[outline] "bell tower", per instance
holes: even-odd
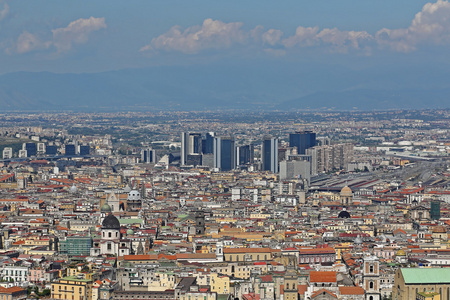
[[[204,234],[205,230],[205,217],[204,212],[199,210],[195,212],[195,234],[199,234],[200,235]]]
[[[365,291],[365,300],[381,300],[380,286],[380,282],[379,263],[378,257],[374,256],[364,256],[363,271],[363,287]]]

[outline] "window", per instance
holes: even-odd
[[[372,265],[370,265],[369,270],[370,273],[373,273],[374,271],[374,266]]]
[[[108,235],[109,238],[113,237],[112,236],[111,232],[109,232]]]
[[[108,243],[107,246],[107,250],[111,250],[112,246],[111,248],[111,243]]]
[[[373,281],[370,281],[369,286],[370,289],[373,289],[374,285]]]

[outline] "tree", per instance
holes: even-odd
[[[41,294],[41,295],[45,297],[50,295],[51,294],[51,290],[49,289],[44,289]]]

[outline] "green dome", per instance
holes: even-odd
[[[128,229],[127,231],[127,235],[133,235],[134,233],[135,232],[131,229]]]
[[[101,207],[100,211],[103,212],[112,212],[112,210],[110,206],[106,203]]]

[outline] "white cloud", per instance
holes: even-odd
[[[15,52],[21,54],[36,50],[47,49],[51,47],[55,47],[58,53],[66,52],[70,50],[74,44],[78,44],[87,43],[90,33],[107,27],[104,18],[97,18],[91,17],[87,19],[79,19],[70,23],[67,27],[59,28],[52,30],[52,39],[50,40],[44,41],[34,34],[29,33],[28,31],[24,31],[18,38],[13,48],[6,51],[9,53]]]
[[[364,55],[371,55],[377,46],[390,48],[396,51],[406,52],[415,50],[418,45],[426,43],[435,45],[450,43],[450,3],[446,0],[437,0],[437,2],[425,4],[422,10],[416,14],[408,28],[393,29],[383,28],[373,35],[365,31],[342,30],[338,28],[332,28],[306,27],[300,26],[296,28],[295,34],[285,37],[283,31],[276,29],[265,30],[263,26],[259,25],[250,30],[244,30],[242,22],[226,23],[219,20],[205,19],[202,25],[189,27],[184,29],[179,26],[174,26],[167,32],[152,39],[150,43],[142,47],[139,51],[176,51],[191,54],[196,54],[206,49],[225,49],[237,45],[244,45],[256,51],[263,51],[272,55],[281,55],[295,49],[312,47],[329,52],[346,53],[351,50]]]
[[[73,44],[79,44],[86,43],[91,32],[106,28],[105,18],[97,18],[91,17],[88,19],[79,19],[70,23],[67,27],[59,28],[52,30],[53,36],[53,44],[56,48],[58,52],[65,52],[71,49]]]
[[[265,32],[261,35],[262,39],[263,42],[273,46],[279,43],[283,34],[282,30],[270,29],[269,30]]]
[[[320,31],[318,27],[305,27],[300,26],[296,30],[295,34],[283,40],[283,44],[286,48],[299,47],[308,47],[324,45],[330,47],[331,50],[342,52],[347,52],[348,48],[359,49],[361,42],[369,41],[374,38],[366,31],[342,31],[336,28],[325,28]]]
[[[408,28],[392,29],[383,28],[376,33],[376,39],[379,45],[389,47],[395,51],[406,52],[415,50],[419,44],[428,43],[432,43],[436,45],[448,43],[450,42],[450,5],[449,1],[439,0],[435,3],[429,3],[425,4],[420,13],[417,13]]]
[[[159,50],[178,51],[191,54],[197,53],[203,49],[218,48],[227,48],[236,43],[243,43],[247,38],[247,34],[241,29],[242,25],[242,22],[226,23],[219,20],[206,19],[201,26],[193,26],[184,30],[179,26],[174,26],[167,32],[157,37],[152,39],[151,43],[141,48],[140,51]]]
[[[295,34],[283,40],[283,45],[288,48],[294,47],[295,46],[299,46],[304,47],[316,45],[318,41],[317,40],[317,33],[319,32],[319,28],[317,26],[315,27],[305,27],[299,26],[296,30]]]
[[[5,4],[4,2],[2,10],[1,8],[0,11],[0,21],[2,20],[8,15],[9,11],[9,6],[6,2]],[[1,5],[1,0],[0,3]]]
[[[50,42],[45,42],[41,41],[38,37],[26,31],[24,31],[18,38],[16,43],[15,52],[19,53],[20,54],[36,50],[48,48],[50,46]]]
[[[355,49],[359,49],[362,42],[364,42],[374,39],[368,32],[364,31],[342,31],[336,28],[330,29],[326,28],[316,35],[323,43],[332,45],[336,51],[345,52],[350,48]]]

